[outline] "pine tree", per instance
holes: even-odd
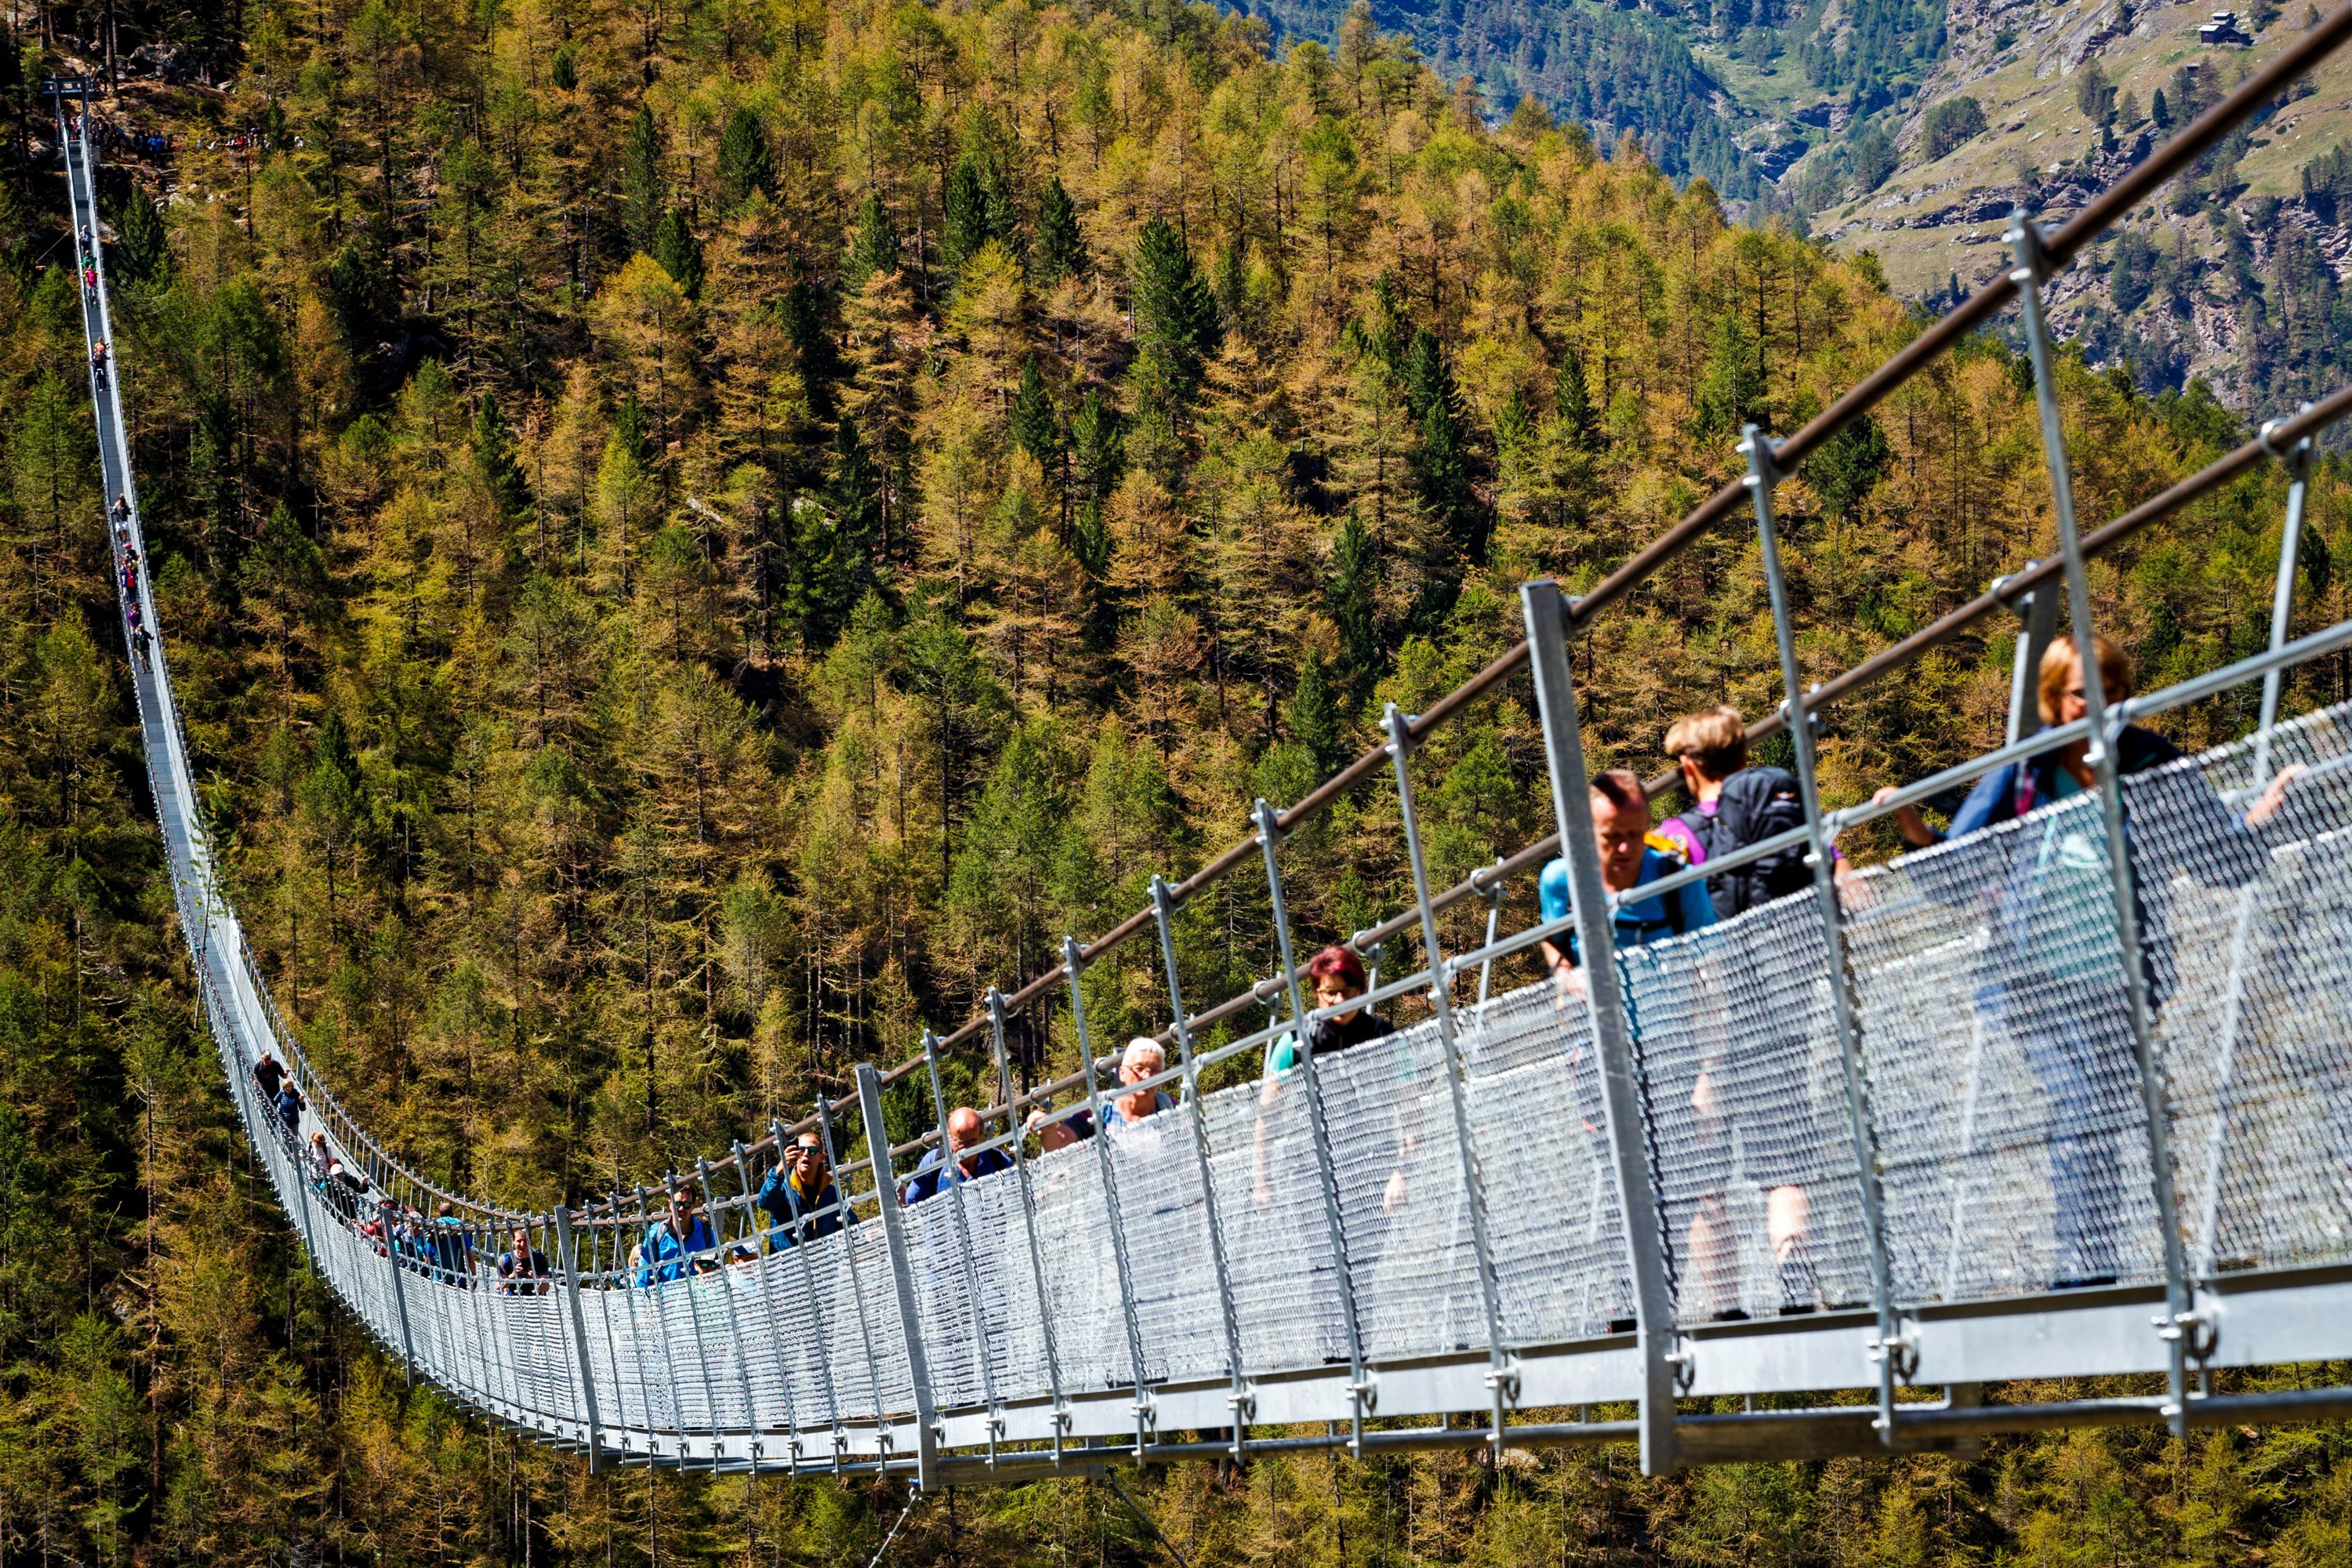
[[[666,184],[661,169],[662,149],[660,132],[649,108],[641,108],[630,124],[625,146],[622,186],[622,224],[634,249],[649,251],[664,211]]]
[[[1424,328],[1416,334],[1407,360],[1404,378],[1408,410],[1417,418],[1421,440],[1414,455],[1415,473],[1424,510],[1438,524],[1442,537],[1437,558],[1428,563],[1431,577],[1457,583],[1465,565],[1482,563],[1488,531],[1486,515],[1472,487],[1469,472],[1468,435],[1449,365],[1433,332]]]
[[[1494,437],[1498,453],[1507,457],[1522,451],[1533,438],[1535,430],[1534,420],[1523,391],[1514,384],[1496,412],[1494,423]]]
[[[1036,278],[1047,285],[1065,277],[1082,277],[1087,269],[1083,238],[1079,229],[1076,207],[1057,174],[1050,179],[1039,207],[1034,258]]]
[[[1555,381],[1555,405],[1557,414],[1575,449],[1590,449],[1598,423],[1585,376],[1581,354],[1572,348],[1563,355]]]
[[[1016,446],[1035,460],[1043,470],[1051,475],[1058,468],[1063,451],[1057,410],[1034,358],[1025,363],[1009,421],[1011,435]]]
[[[759,115],[748,107],[736,110],[722,132],[718,152],[718,167],[722,192],[729,207],[739,205],[754,191],[774,195],[774,169],[766,132]]]
[[[170,282],[173,266],[167,228],[160,212],[142,189],[134,184],[121,209],[117,226],[117,254],[111,271],[124,284],[162,286]]]
[[[688,299],[698,298],[704,275],[702,247],[681,209],[674,206],[665,208],[654,233],[648,253]]]
[[[1125,462],[1125,437],[1119,414],[1107,404],[1098,389],[1089,389],[1071,420],[1071,442],[1075,483],[1082,518],[1091,515],[1099,525],[1099,510],[1123,477]],[[1095,563],[1084,550],[1080,555],[1095,568]]]
[[[1215,302],[1181,236],[1163,219],[1154,216],[1139,233],[1133,256],[1131,283],[1140,384],[1177,406],[1187,405],[1198,391],[1203,362],[1217,347],[1221,333]]]
[[[1712,332],[1706,367],[1698,390],[1696,411],[1700,428],[1712,435],[1737,434],[1746,424],[1766,424],[1769,418],[1765,383],[1755,343],[1736,310],[1719,315]]]
[[[987,184],[981,156],[968,150],[959,158],[946,184],[942,203],[941,258],[950,270],[957,269],[993,237]]]
[[[1373,540],[1352,508],[1344,519],[1334,544],[1328,595],[1329,613],[1339,633],[1343,681],[1360,700],[1382,673],[1384,662],[1376,627],[1377,556]]]
[[[882,478],[867,452],[855,421],[845,417],[837,425],[827,497],[832,510],[834,552],[839,567],[833,609],[843,616],[874,584],[883,522]]]
[[[1328,775],[1345,763],[1341,713],[1320,653],[1311,650],[1302,669],[1288,709],[1286,726],[1290,739],[1307,749],[1313,759],[1318,778]]]
[[[867,278],[877,272],[893,273],[900,268],[899,239],[888,209],[877,193],[869,190],[860,205],[857,228],[844,277],[845,287],[854,289],[862,287]]]
[[[473,451],[486,485],[503,516],[510,520],[528,508],[529,497],[522,473],[517,462],[515,438],[494,395],[485,392],[478,401],[472,433]]]

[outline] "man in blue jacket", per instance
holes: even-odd
[[[944,1166],[939,1149],[925,1153],[906,1190],[905,1203],[911,1206],[953,1185],[1011,1168],[1011,1160],[1001,1149],[987,1149],[968,1156],[964,1152],[986,1141],[984,1123],[978,1110],[967,1106],[955,1107],[947,1120],[948,1140],[957,1157],[951,1166]]]
[[[845,1223],[855,1223],[856,1216],[841,1202],[837,1187],[831,1179],[819,1133],[804,1131],[787,1152],[785,1160],[767,1174],[754,1201],[775,1224],[768,1237],[772,1250],[837,1233]]]
[[[696,1211],[697,1189],[689,1183],[673,1189],[668,1215],[648,1228],[643,1245],[639,1286],[678,1280],[698,1270],[718,1267],[713,1258],[697,1256],[711,1252],[718,1245],[708,1216]]]

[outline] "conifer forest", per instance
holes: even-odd
[[[1521,581],[1590,584],[1738,471],[1742,424],[1790,430],[1920,330],[1868,256],[1729,221],[1696,143],[1664,155],[1441,78],[1360,5],[1319,42],[1180,0],[37,0],[0,62],[0,1564],[867,1564],[941,1563],[1683,1564],[1683,1568],[2345,1568],[2352,1563],[2352,1441],[2334,1424],[2168,1435],[2140,1427],[1990,1439],[1979,1455],[1728,1466],[1645,1480],[1631,1449],[1261,1459],[908,1498],[902,1486],[588,1469],[412,1389],[312,1276],[241,1141],[179,947],[114,605],[48,72],[95,73],[119,365],[170,656],[222,861],[282,1008],[343,1101],[437,1182],[539,1206],[678,1169],[888,1062],[1145,904],[1151,873],[1186,873],[1372,743],[1386,703],[1418,711],[1517,638]],[[2030,370],[1996,328],[1825,447],[1780,494],[1805,664],[1825,678],[2053,548]],[[1769,712],[1780,680],[1753,530],[1724,528],[1576,645],[1592,761],[1656,772],[1666,722],[1713,701]],[[2101,608],[2150,688],[2264,646],[2285,481],[2260,468],[2099,564]],[[1999,741],[2011,641],[1994,627],[1839,707],[1822,734],[1827,792],[1846,803]],[[1525,681],[1499,688],[1417,760],[1433,878],[1444,884],[1552,830],[1543,755]],[[2246,438],[2252,426],[2198,384],[2153,395],[2072,355],[2061,366],[2080,512],[2093,527]],[[1331,941],[1411,903],[1393,791],[1364,787],[1294,845],[1287,894],[1304,942]],[[1272,972],[1264,886],[1230,879],[1179,921],[1188,992],[1205,1004]],[[2352,488],[2332,458],[2314,480],[2296,626],[2344,618]],[[1088,978],[1097,1039],[1167,1023],[1156,959],[1139,943]],[[2252,724],[2252,691],[2163,720],[2183,744],[2225,740]],[[1019,1037],[1024,1078],[1070,1070],[1077,1050],[1062,1020]],[[2292,711],[2352,695],[2341,658],[2295,671]],[[949,1089],[986,1098],[984,1058],[956,1055]]]

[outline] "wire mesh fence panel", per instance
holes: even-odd
[[[1130,1359],[1108,1217],[1096,1151],[1087,1142],[1048,1152],[1030,1163],[1031,1182],[1036,1210],[1036,1229],[1066,1390],[1075,1392],[1119,1386],[1131,1383]]]
[[[2352,1257],[2352,705],[2317,713],[2273,733],[2259,777],[2252,739],[2126,780],[2134,867],[2139,879],[2158,1050],[2168,1088],[2169,1144],[2187,1256],[2197,1273],[2339,1263]],[[2250,827],[2243,815],[2282,768],[2301,769],[2273,816]]]
[[[943,1187],[905,1209],[903,1221],[934,1405],[945,1409],[985,1403],[985,1379],[975,1340],[971,1300],[956,1206],[960,1201],[970,1206],[971,1183],[961,1188]]]
[[[1008,1170],[965,1185],[966,1211],[987,1322],[997,1394],[1001,1400],[1047,1396],[1053,1388],[1043,1321],[1045,1311],[1056,1310],[1049,1300],[1041,1310],[1024,1226],[1020,1177]]]
[[[495,1297],[494,1335],[508,1347],[516,1388],[515,1396],[524,1408],[553,1420],[568,1422],[583,1418],[574,1397],[575,1374],[570,1350],[569,1328],[559,1296],[535,1293]]]
[[[768,1289],[772,1259],[757,1252],[760,1245],[756,1234],[744,1237],[740,1244],[754,1253],[748,1260],[731,1260],[726,1274],[728,1304],[731,1307],[740,1336],[736,1351],[750,1392],[751,1425],[758,1430],[774,1432],[789,1431],[797,1407],[787,1404],[788,1391],[776,1305]]]
[[[2147,1162],[2148,1141],[2116,920],[2104,820],[2096,794],[2086,794],[1864,873],[1847,890],[1849,943],[1882,1176],[1893,1294],[1902,1304],[2011,1296],[2062,1285],[2161,1279],[2161,1254]]]
[[[1678,1319],[1685,1323],[1776,1315],[1869,1300],[1871,1257],[1856,1170],[1842,1049],[1835,1031],[1830,973],[1815,894],[1797,893],[1725,922],[1621,952],[1629,1016],[1636,1038]]]
[[[1323,1189],[1314,1152],[1303,1072],[1295,1070],[1277,1081],[1237,1085],[1205,1097],[1203,1107],[1211,1148],[1211,1167],[1230,1267],[1243,1360],[1253,1373],[1347,1362],[1349,1352]]]
[[[1602,1335],[1631,1321],[1633,1295],[1623,1251],[1623,1225],[1594,1049],[1585,1007],[1547,979],[1460,1013],[1470,1115],[1478,1146],[1504,1331],[1516,1345]]]
[[[1108,1132],[1147,1373],[1150,1381],[1184,1380],[1223,1372],[1227,1359],[1217,1278],[1206,1228],[1205,1208],[1189,1108],[1179,1106],[1132,1122],[1112,1121]]]
[[[871,1218],[844,1235],[857,1252],[856,1266],[871,1329],[876,1380],[873,1391],[884,1415],[910,1414],[915,1408],[911,1365],[894,1294],[892,1266],[883,1226]]]
[[[741,1430],[751,1425],[743,1395],[743,1382],[735,1353],[735,1338],[728,1313],[730,1304],[721,1270],[698,1268],[671,1289],[683,1300],[672,1314],[673,1321],[683,1318],[687,1338],[681,1342],[692,1361],[699,1363],[693,1386],[701,1419],[689,1415],[689,1428],[704,1430]]]
[[[875,1409],[875,1387],[869,1371],[864,1320],[848,1259],[848,1248],[861,1225],[799,1244],[814,1280],[813,1310],[821,1314],[824,1326],[824,1344],[830,1351],[829,1365],[821,1371],[811,1364],[816,1377],[829,1375],[843,1420],[870,1418]],[[786,1275],[787,1295],[794,1278]],[[808,1348],[813,1357],[817,1350],[813,1342]]]
[[[761,1259],[760,1283],[779,1366],[801,1428],[826,1428],[844,1417],[849,1406],[839,1401],[840,1383],[857,1353],[855,1321],[845,1326],[851,1338],[843,1341],[828,1294],[813,1287],[814,1256],[803,1258],[800,1247],[780,1247]]]
[[[1472,1225],[1446,1082],[1446,1055],[1433,1020],[1318,1060],[1317,1072],[1325,1095],[1348,1250],[1357,1295],[1359,1326],[1368,1358],[1385,1359],[1483,1348],[1486,1336]]]

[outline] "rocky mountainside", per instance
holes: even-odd
[[[1654,0],[1622,9],[1572,0],[1383,0],[1343,13],[1329,0],[1255,0],[1277,30],[1326,36],[1345,48],[1347,32],[1404,31],[1443,75],[1468,79],[1497,117],[1528,95],[1591,126],[1605,146],[1629,132],[1679,181],[1704,176],[1750,219],[1777,214],[1843,252],[1874,251],[1898,294],[1935,303],[1975,284],[2000,265],[2006,217],[2018,205],[2062,220],[2229,89],[2318,15],[2306,0],[2262,0],[2215,33],[2210,5],[2086,0]],[[2352,255],[2352,205],[2336,201],[2337,148],[2352,148],[2352,51],[2288,93],[2056,286],[2053,320],[2079,339],[2095,363],[2126,366],[2149,388],[2204,378],[2231,405],[2250,413],[2336,386],[2352,367],[2352,318],[2339,303],[2339,281]]]

